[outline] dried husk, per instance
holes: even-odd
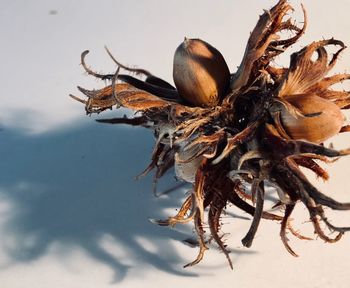
[[[291,63],[289,68],[286,72],[277,90],[277,102],[281,103],[279,113],[272,113],[278,130],[283,137],[288,137],[295,140],[304,140],[320,144],[340,132],[345,120],[345,118],[341,110],[344,106],[344,102],[348,104],[347,98],[349,97],[347,92],[333,91],[328,88],[332,85],[347,78],[348,75],[343,75],[326,78],[327,73],[333,68],[340,53],[344,50],[345,46],[343,42],[333,39],[327,39],[312,43],[299,51],[291,55]],[[341,47],[330,58],[326,48],[329,46],[336,46]],[[340,106],[339,100],[345,100]]]
[[[90,71],[83,60],[86,54],[82,53],[82,64],[87,73],[104,80],[111,79],[112,85],[100,90],[89,91],[80,89],[89,99],[84,100],[71,96],[85,104],[87,113],[100,112],[115,105],[125,107],[139,113],[133,118],[116,118],[100,120],[106,123],[122,123],[147,127],[155,131],[156,141],[149,165],[141,175],[145,175],[154,168],[154,183],[170,168],[175,166],[179,177],[186,181],[193,182],[192,189],[175,216],[152,222],[162,225],[172,225],[193,222],[198,239],[199,251],[197,258],[185,267],[199,263],[208,247],[205,230],[209,226],[209,240],[214,240],[225,255],[232,269],[228,248],[223,243],[221,229],[221,215],[230,203],[252,216],[251,226],[242,241],[244,246],[251,246],[261,218],[280,221],[280,237],[288,252],[297,256],[288,243],[287,230],[300,239],[311,239],[298,233],[291,225],[291,216],[295,207],[301,203],[306,207],[316,235],[326,242],[332,243],[338,241],[345,232],[350,231],[350,227],[338,227],[329,222],[325,214],[325,208],[336,210],[350,210],[350,203],[341,203],[322,193],[310,183],[300,167],[304,167],[326,180],[329,174],[316,162],[328,163],[349,154],[350,150],[335,150],[319,144],[338,132],[344,120],[340,109],[350,109],[350,93],[346,91],[335,91],[329,88],[343,80],[350,78],[349,74],[327,76],[345,45],[340,41],[331,39],[314,42],[292,55],[290,67],[275,67],[273,60],[301,37],[306,27],[306,15],[302,28],[297,27],[288,15],[292,8],[286,0],[280,0],[273,8],[263,13],[251,34],[240,66],[232,76],[229,90],[220,95],[221,86],[216,84],[221,79],[215,71],[227,78],[227,70],[214,65],[205,66],[207,62],[193,54],[180,55],[179,68],[182,77],[177,84],[178,91],[187,102],[171,97],[164,97],[164,93],[155,94],[144,85],[138,86],[136,80],[114,74],[103,75]],[[278,200],[274,207],[281,207],[282,216],[264,211],[265,188],[268,183],[275,187]],[[198,40],[204,48],[197,50],[209,57],[203,59],[222,58],[216,53],[210,52],[209,46]],[[329,45],[341,46],[330,58],[325,48]],[[323,230],[320,222],[337,234],[331,237]],[[280,32],[288,31],[295,35],[285,39],[280,39]],[[123,86],[113,83],[118,79],[129,84]],[[350,131],[349,126],[343,126],[339,132]],[[219,96],[212,99],[211,91],[216,91]],[[175,96],[177,92],[166,85],[171,91]],[[246,193],[245,187],[250,187],[250,193]],[[142,73],[148,77],[150,73]],[[313,57],[317,52],[318,58]]]

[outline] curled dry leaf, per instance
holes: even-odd
[[[122,106],[139,113],[133,118],[101,119],[97,121],[114,124],[126,124],[143,126],[153,130],[156,138],[150,164],[140,176],[155,170],[154,183],[170,168],[174,166],[179,180],[192,183],[192,189],[177,214],[165,220],[152,220],[159,225],[173,225],[193,222],[198,239],[199,251],[197,258],[186,266],[198,264],[208,248],[208,242],[205,236],[205,215],[209,228],[209,234],[223,252],[232,268],[229,252],[222,239],[220,218],[229,203],[253,217],[250,228],[242,241],[244,246],[251,247],[261,219],[266,219],[281,222],[280,237],[288,252],[297,257],[286,237],[288,230],[299,239],[311,239],[300,234],[291,226],[291,216],[296,205],[303,204],[307,209],[316,234],[328,243],[338,241],[345,232],[349,231],[350,227],[337,227],[328,220],[324,211],[325,207],[336,210],[350,210],[350,203],[341,203],[324,194],[312,185],[300,168],[306,168],[325,180],[329,178],[326,170],[319,165],[318,161],[329,163],[350,153],[350,149],[340,151],[326,147],[321,143],[340,132],[350,131],[349,126],[343,126],[344,121],[343,110],[350,108],[350,93],[346,91],[335,91],[332,86],[350,78],[349,74],[328,75],[346,46],[341,41],[333,39],[314,42],[292,55],[289,67],[276,67],[273,60],[299,39],[305,31],[307,20],[304,8],[304,24],[298,28],[288,15],[292,8],[287,1],[280,0],[272,9],[264,12],[250,35],[242,61],[237,70],[230,75],[223,57],[217,50],[204,41],[197,39],[188,40],[193,48],[190,53],[181,45],[175,56],[174,67],[175,87],[146,70],[129,68],[121,64],[106,50],[118,67],[114,74],[99,74],[90,69],[84,61],[88,51],[83,52],[81,59],[83,66],[87,73],[100,79],[112,81],[110,85],[100,90],[88,90],[78,87],[87,98],[86,100],[70,95],[84,105],[88,114]],[[282,216],[264,211],[265,185],[274,186],[278,200],[275,206],[284,208]],[[338,235],[332,238],[322,229],[321,222]],[[338,51],[330,57],[329,46],[339,47]],[[119,73],[121,69],[134,73],[137,77]],[[290,38],[283,38],[284,31],[289,31]],[[186,74],[190,79],[178,77]]]

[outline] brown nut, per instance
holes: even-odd
[[[173,78],[177,89],[181,97],[194,106],[207,107],[211,107],[217,105],[220,101],[229,87],[230,77],[229,69],[221,53],[215,48],[209,44],[199,39],[185,39],[184,42],[177,48],[174,56],[173,69]]]
[[[280,119],[284,130],[290,138],[297,140],[305,140],[316,143],[321,143],[338,133],[343,125],[345,119],[341,110],[337,105],[330,101],[313,94],[295,94],[297,95],[285,96],[283,99],[293,106],[285,105],[282,109],[280,115]],[[292,106],[296,108],[296,111],[291,111]]]

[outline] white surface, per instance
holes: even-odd
[[[249,32],[254,26],[263,8],[269,8],[275,1],[141,1],[27,1],[1,0],[0,19],[1,51],[0,138],[0,288],[33,287],[67,288],[72,287],[223,287],[349,287],[350,276],[348,272],[350,239],[348,234],[337,244],[325,244],[320,240],[308,242],[297,240],[290,235],[292,245],[301,257],[295,259],[285,251],[279,237],[279,224],[263,221],[251,250],[243,248],[240,242],[251,222],[236,216],[247,216],[231,208],[224,221],[223,231],[231,233],[226,237],[234,264],[234,271],[230,270],[223,255],[213,246],[199,265],[184,270],[181,266],[195,258],[197,250],[182,244],[181,240],[193,236],[190,226],[173,229],[155,226],[147,218],[163,218],[174,213],[180,204],[184,190],[158,198],[152,197],[150,176],[136,183],[133,179],[147,164],[153,144],[151,132],[135,128],[99,125],[83,114],[83,107],[69,98],[68,93],[76,93],[76,84],[90,89],[104,85],[83,74],[79,64],[81,51],[90,49],[87,61],[98,71],[110,72],[115,68],[103,49],[106,44],[123,63],[149,69],[155,74],[171,80],[172,55],[184,36],[202,38],[218,48],[225,57],[232,71],[239,65]],[[303,1],[309,14],[309,27],[302,41],[293,47],[294,51],[311,41],[334,36],[350,44],[349,0],[327,1],[310,1]],[[317,183],[320,188],[339,200],[350,201],[348,169],[350,162],[349,157],[332,165],[329,170],[332,177],[329,183]],[[296,222],[297,227],[312,235],[311,224],[303,222],[308,217],[301,207]],[[336,70],[341,72],[350,67],[350,50],[346,50]],[[350,224],[350,213],[342,212],[334,214],[334,219],[343,224]],[[334,142],[337,147],[348,147],[350,135],[343,135]],[[171,186],[170,176],[161,182],[163,189]],[[300,1],[291,1],[295,7],[300,21]]]

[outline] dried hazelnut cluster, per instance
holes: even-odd
[[[304,8],[304,23],[302,27],[295,26],[287,14],[293,9],[287,1],[280,0],[275,6],[261,15],[256,26],[250,35],[242,61],[236,72],[231,74],[222,54],[210,44],[198,39],[187,39],[176,49],[173,65],[174,86],[144,70],[128,68],[121,64],[107,51],[118,68],[114,74],[101,75],[91,70],[85,63],[86,51],[82,53],[81,62],[87,73],[100,79],[110,80],[111,84],[100,90],[88,90],[78,87],[81,92],[87,96],[87,101],[71,95],[75,99],[85,104],[86,112],[93,113],[121,106],[139,112],[132,118],[99,119],[105,123],[139,125],[155,130],[156,140],[150,163],[143,175],[155,169],[155,181],[173,166],[178,179],[191,183],[193,188],[176,215],[164,220],[154,221],[160,225],[172,225],[193,222],[198,239],[199,251],[197,258],[185,266],[190,266],[199,263],[208,247],[203,224],[207,220],[210,238],[216,242],[232,266],[228,251],[220,235],[220,216],[230,202],[253,217],[250,229],[242,240],[243,246],[251,246],[261,218],[279,221],[281,225],[280,234],[283,244],[292,255],[297,256],[289,245],[286,235],[287,230],[300,239],[307,239],[292,228],[290,219],[296,204],[301,203],[307,208],[316,234],[327,242],[336,242],[350,227],[335,227],[327,218],[324,211],[326,207],[336,210],[350,210],[350,203],[340,203],[316,189],[302,172],[301,167],[307,168],[325,180],[330,176],[319,164],[349,154],[349,150],[336,150],[324,147],[323,142],[336,134],[350,130],[344,123],[343,110],[350,108],[350,92],[331,89],[333,85],[350,78],[349,74],[329,75],[345,45],[340,40],[330,39],[314,42],[291,55],[289,67],[275,67],[273,60],[301,37],[305,30],[307,21]],[[275,206],[281,208],[282,214],[278,215],[264,211],[265,185],[274,186],[278,200]],[[338,233],[332,238],[326,233],[323,226]],[[337,49],[333,55],[328,52],[331,46]],[[121,69],[127,70],[130,74],[120,74]],[[290,37],[282,38],[286,33]]]

